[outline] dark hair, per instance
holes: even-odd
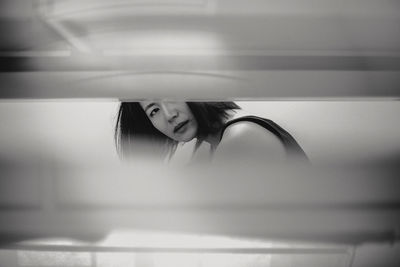
[[[166,136],[154,127],[141,106],[138,102],[121,102],[118,113],[115,129],[114,137],[118,154],[122,157],[126,157],[130,155],[135,148],[135,144],[146,142],[153,145],[153,148],[157,148],[156,152],[162,157],[173,154],[176,148],[178,142]],[[210,134],[219,132],[223,126],[225,122],[230,116],[230,112],[241,108],[233,102],[186,102],[198,123],[197,139],[202,140]]]

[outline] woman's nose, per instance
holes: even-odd
[[[166,119],[170,122],[177,117],[178,113],[176,109],[171,105],[170,105],[167,103],[163,103],[162,105],[161,103],[161,108],[162,108],[165,115]]]

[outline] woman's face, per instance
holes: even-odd
[[[193,114],[186,102],[148,101],[141,101],[140,104],[144,110],[147,116],[150,120],[155,128],[170,138],[176,141],[183,142],[187,142],[191,140],[196,136],[198,128],[198,124]]]

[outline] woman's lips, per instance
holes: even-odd
[[[184,121],[180,123],[176,126],[175,125],[174,132],[175,133],[176,133],[180,131],[182,129],[183,129],[184,126],[188,124],[189,120],[185,120],[187,121]]]

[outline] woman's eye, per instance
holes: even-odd
[[[159,108],[154,108],[156,109],[151,110],[150,115],[150,117],[153,117],[159,110]]]

